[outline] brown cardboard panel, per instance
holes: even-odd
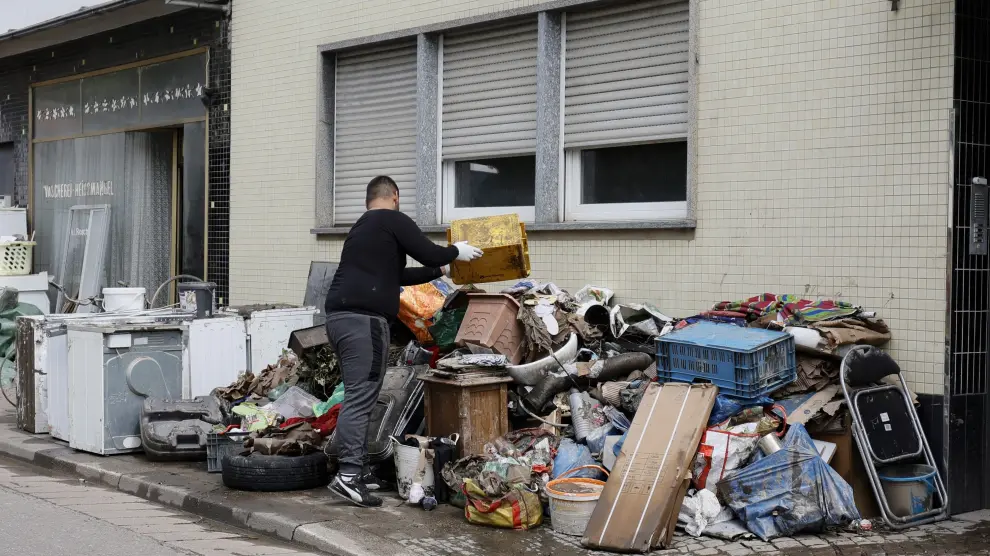
[[[814,440],[832,443],[836,446],[834,455],[829,463],[834,470],[852,487],[854,495],[854,501],[862,517],[867,518],[878,517],[880,513],[874,493],[859,452],[852,435],[851,425],[842,433],[816,433],[811,435]]]
[[[653,549],[668,548],[672,543],[673,537],[677,524],[679,512],[687,492],[691,484],[691,476],[689,473],[682,482],[680,487],[672,500],[667,509],[668,517],[662,521],[661,529],[657,531],[657,534],[651,544]]]
[[[669,534],[671,519],[675,519],[683,497],[684,478],[688,472],[715,401],[718,389],[713,385],[696,385],[669,383],[664,385],[651,384],[645,393],[611,475],[589,522],[582,542],[587,547],[622,552],[647,552],[657,544],[662,544]]]

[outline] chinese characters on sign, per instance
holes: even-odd
[[[75,107],[71,105],[67,106],[61,106],[54,108],[46,108],[42,110],[38,109],[36,116],[36,120],[45,120],[45,121],[71,118],[75,118]]]
[[[133,67],[59,83],[34,88],[34,138],[39,139],[65,138],[85,134],[163,125],[205,117],[207,107],[199,100],[206,89],[206,55],[197,54],[139,67]]]
[[[165,103],[181,99],[199,98],[203,94],[204,87],[201,83],[197,83],[194,87],[188,84],[184,87],[178,87],[171,90],[167,89],[163,91],[151,93],[144,93],[143,105]]]
[[[98,182],[86,182],[62,184],[43,185],[44,196],[49,199],[94,196],[113,196],[113,181],[100,181]]]
[[[143,94],[143,105],[166,103],[182,99],[198,98],[202,95],[204,87],[200,82],[193,86],[189,83],[183,87]],[[137,109],[138,101],[136,97],[121,96],[120,98],[111,98],[95,99],[84,104],[83,109],[84,114],[93,114]],[[69,106],[68,110],[71,117],[73,108]],[[39,111],[38,119],[43,119]],[[64,116],[65,108],[60,109]],[[46,112],[44,119],[49,119]]]

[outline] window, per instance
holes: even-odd
[[[688,2],[684,0],[653,0],[566,14],[564,22],[565,51],[564,76],[565,219],[579,221],[651,220],[687,217],[688,49]]]
[[[417,175],[426,181],[418,195],[430,214],[419,214],[422,224],[448,223],[452,220],[514,212],[527,222],[584,222],[683,220],[688,218],[689,167],[690,77],[690,0],[578,0],[565,9],[428,33],[418,37],[341,50],[324,60],[326,83],[333,83],[332,127],[329,102],[322,106],[320,140],[327,144],[332,138],[333,164],[328,168],[321,159],[320,184],[333,183],[334,225],[350,225],[364,212],[364,189],[374,175],[389,174],[399,183],[403,210],[416,218]],[[559,205],[536,207],[536,199],[559,198]],[[317,207],[319,222],[326,223],[332,216],[320,211],[323,201]]]
[[[687,146],[686,141],[678,141],[621,147],[595,148],[568,151],[565,159],[566,211],[570,220],[587,221],[654,220],[668,218],[681,218],[686,214]]]
[[[520,22],[509,22],[481,29],[443,35],[441,46],[441,136],[443,220],[515,212],[524,220],[533,221],[535,214],[536,79],[537,21],[533,18]]]
[[[366,211],[365,202],[367,184],[377,175],[390,175],[399,186],[401,210],[416,219],[417,119],[416,45],[413,40],[400,43],[352,50],[338,53],[336,59],[334,122],[334,225],[353,224]]]
[[[504,157],[504,158],[449,162],[444,165],[444,184],[450,184],[450,195],[444,196],[448,201],[444,208],[444,214],[456,215],[460,218],[489,215],[497,213],[517,212],[523,220],[530,221],[535,220],[535,156]]]

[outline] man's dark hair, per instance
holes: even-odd
[[[367,187],[366,196],[366,206],[376,199],[381,198],[388,198],[394,193],[398,193],[398,187],[395,181],[388,176],[377,176],[370,181]]]

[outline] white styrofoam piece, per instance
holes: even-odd
[[[11,236],[18,235],[27,237],[27,211],[23,208],[0,208],[0,236]]]
[[[247,370],[247,351],[244,319],[236,314],[205,319],[197,319],[189,322],[186,328],[185,347],[183,351],[184,365],[184,396],[188,398],[209,395],[214,388],[229,385],[237,380],[238,376]]]
[[[287,349],[290,335],[293,331],[313,326],[317,310],[314,306],[304,308],[274,309],[253,312],[245,323],[250,353],[250,370],[254,373],[258,373],[268,366],[277,362],[283,351]]]

